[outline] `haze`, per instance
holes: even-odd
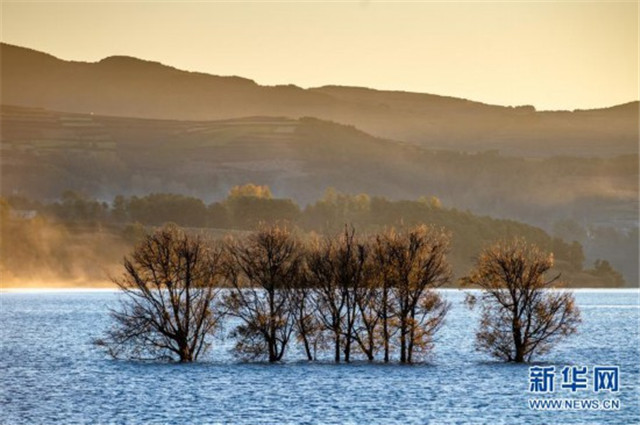
[[[118,53],[158,61],[178,68],[221,75],[238,75],[253,79],[262,84],[295,84],[306,87],[336,84],[440,94],[504,105],[532,104],[539,109],[584,109],[614,105],[638,99],[638,2],[611,2],[417,3],[373,2],[331,3],[189,3],[129,2],[125,3],[79,2],[22,2],[2,1],[2,41],[43,51],[68,60],[95,61]]]

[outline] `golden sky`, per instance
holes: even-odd
[[[304,87],[334,84],[422,92],[461,97],[490,103],[510,105],[531,104],[540,109],[570,109],[608,106],[638,99],[638,2],[591,1],[539,2],[315,2],[157,2],[87,2],[18,2],[1,0],[2,41],[41,50],[67,60],[95,61],[114,54],[123,54],[162,62],[179,68],[221,75],[240,75],[268,85],[292,83]]]

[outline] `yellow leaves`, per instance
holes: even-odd
[[[546,254],[535,246],[521,239],[514,239],[510,241],[501,241],[485,249],[478,259],[475,269],[462,281],[467,285],[477,285],[485,291],[480,301],[482,312],[480,328],[476,334],[477,345],[480,349],[504,360],[522,361],[522,355],[515,355],[517,347],[527,353],[527,358],[547,352],[559,338],[569,336],[577,331],[576,325],[581,321],[572,293],[554,291],[551,286],[557,278],[546,280],[545,273],[553,266],[553,254]],[[466,304],[472,309],[478,302],[474,295],[467,295]]]
[[[442,207],[442,203],[440,199],[438,197],[434,196],[426,197],[428,196],[421,196],[423,197],[419,197],[417,201],[422,204],[429,206],[432,209],[441,209]]]
[[[265,199],[272,199],[272,194],[269,187],[266,185],[257,185],[250,183],[243,185],[239,185],[232,187],[229,191],[228,196],[230,199],[242,197],[253,197]]]
[[[518,291],[527,291],[539,288],[549,287],[553,280],[545,280],[545,274],[553,265],[553,254],[544,253],[536,246],[527,242],[521,238],[500,241],[484,249],[478,258],[475,268],[463,281],[467,286],[477,286],[489,290],[507,289]]]

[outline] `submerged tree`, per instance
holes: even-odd
[[[177,359],[181,362],[195,361],[210,345],[209,336],[216,330],[221,316],[216,307],[218,288],[220,251],[209,246],[200,237],[188,235],[174,226],[167,226],[146,237],[124,261],[125,273],[114,281],[124,295],[119,309],[110,311],[115,323],[104,339],[95,340],[96,345],[105,347],[113,357],[135,359]]]
[[[376,238],[376,257],[375,263],[379,270],[378,274],[384,280],[381,309],[379,308],[383,322],[383,339],[385,350],[385,361],[389,360],[389,338],[393,332],[388,328],[393,324],[399,337],[400,363],[412,363],[416,352],[427,352],[432,348],[434,335],[441,328],[450,305],[434,290],[449,282],[451,278],[451,270],[446,258],[449,248],[449,236],[442,231],[423,226],[419,226],[408,230],[399,232],[392,230]],[[390,317],[394,319],[390,324]]]
[[[353,302],[357,308],[356,323],[353,330],[353,337],[357,343],[359,348],[369,361],[373,361],[376,355],[380,350],[380,344],[382,340],[380,337],[380,325],[381,321],[380,306],[382,302],[382,298],[384,283],[381,284],[381,280],[374,259],[374,249],[375,245],[370,237],[366,242],[366,255],[364,267],[362,273],[363,275],[357,284],[353,286]]]
[[[559,280],[559,275],[547,279],[546,274],[553,266],[553,256],[545,253],[520,238],[507,242],[500,242],[482,252],[472,273],[462,281],[466,284],[479,287],[483,290],[479,298],[472,295],[467,295],[467,303],[472,308],[479,303],[481,311],[480,328],[476,335],[476,344],[478,349],[505,361],[523,362],[531,360],[533,356],[546,353],[560,340],[576,332],[581,318],[572,293],[553,289]]]
[[[315,245],[310,251],[307,257],[310,282],[313,286],[316,294],[315,299],[318,319],[322,325],[332,336],[334,352],[334,361],[339,363],[343,352],[345,362],[350,362],[353,343],[357,341],[355,333],[359,310],[359,302],[358,298],[362,293],[362,288],[368,284],[366,277],[366,270],[369,254],[369,249],[366,243],[358,240],[355,236],[355,230],[346,227],[343,233],[334,238],[327,238],[321,242],[316,241]]]
[[[345,300],[343,294],[337,286],[332,265],[332,257],[333,245],[331,239],[326,239],[322,241],[315,240],[313,245],[309,250],[307,254],[307,263],[309,274],[308,273],[310,283],[313,287],[316,294],[314,301],[318,319],[324,329],[328,332],[333,343],[334,353],[334,360],[336,363],[340,362],[341,356],[341,343],[343,312],[345,304]]]
[[[315,289],[305,284],[293,289],[290,306],[295,319],[295,331],[297,342],[302,344],[308,361],[312,361],[317,359],[317,353],[319,349],[324,349],[327,345],[325,329],[317,315],[316,307],[317,305],[316,300],[317,298]]]
[[[344,300],[345,312],[342,330],[344,359],[346,363],[351,361],[352,346],[355,339],[356,324],[359,318],[358,297],[363,293],[362,288],[367,286],[367,265],[369,253],[369,248],[367,244],[357,239],[353,228],[345,227],[344,232],[337,239],[331,256],[334,276],[338,289],[342,294]]]
[[[227,257],[225,263],[226,277],[232,289],[225,300],[230,315],[237,317],[243,322],[233,333],[237,338],[236,349],[243,356],[254,359],[266,356],[271,363],[281,360],[294,329],[295,315],[291,305],[295,289],[304,284],[303,261],[303,252],[299,243],[289,230],[283,227],[274,225],[265,227],[243,239],[229,241],[227,245]]]

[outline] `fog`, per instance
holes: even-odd
[[[119,265],[123,256],[130,250],[131,244],[119,235],[103,228],[70,230],[66,225],[49,222],[41,218],[30,220],[8,220],[4,216],[2,223],[0,246],[0,269],[2,288],[21,287],[107,287],[111,285],[108,277],[120,272]]]

